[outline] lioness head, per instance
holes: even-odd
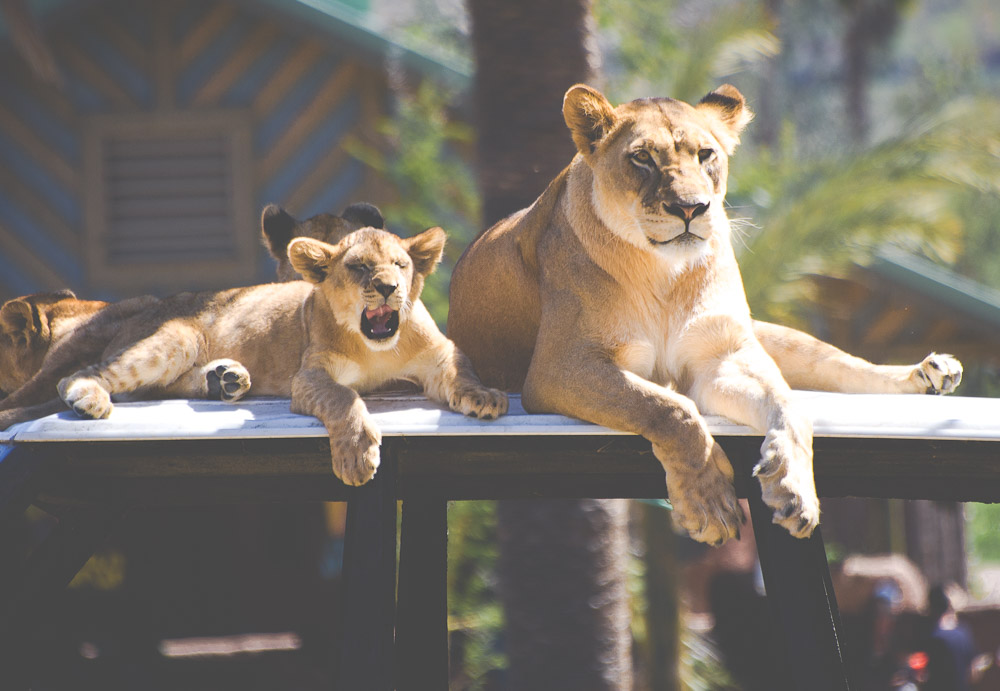
[[[296,219],[284,209],[275,204],[269,204],[263,209],[261,220],[262,240],[278,264],[276,273],[279,280],[290,281],[300,278],[288,262],[288,246],[293,237],[308,237],[332,244],[336,244],[348,234],[356,230],[367,227],[384,228],[384,219],[379,209],[373,205],[361,202],[349,205],[339,216],[331,213],[322,213],[302,221]]]
[[[723,207],[728,170],[728,157],[739,143],[739,135],[752,117],[739,90],[727,84],[705,96],[696,106],[668,98],[639,99],[614,108],[601,93],[586,85],[576,85],[565,94],[563,114],[578,150],[593,173],[592,205],[606,227],[634,246],[659,254],[675,270],[693,264],[706,255],[712,236],[728,238],[729,226]]]
[[[0,395],[11,393],[22,385],[38,371],[49,348],[59,331],[59,323],[91,315],[107,304],[103,302],[79,300],[69,289],[55,292],[33,294],[9,300],[0,307]]]
[[[446,238],[442,228],[432,228],[416,236],[404,239],[384,230],[367,228],[350,233],[335,245],[307,238],[294,238],[289,245],[288,254],[291,266],[308,281],[319,285],[339,324],[362,337],[367,346],[375,350],[391,349],[398,342],[400,329],[404,328],[414,302],[419,298],[426,276],[432,272],[441,258]]]

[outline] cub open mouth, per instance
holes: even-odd
[[[393,337],[399,328],[399,313],[387,305],[383,305],[375,309],[366,309],[362,311],[360,326],[362,333],[371,340],[383,340]]]

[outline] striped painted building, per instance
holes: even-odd
[[[268,202],[278,202],[300,217],[340,209],[354,200],[384,201],[388,187],[342,147],[349,138],[373,142],[377,121],[388,112],[390,99],[385,64],[388,56],[418,71],[448,77],[448,69],[366,30],[350,8],[334,0],[31,0],[18,4],[29,10],[28,29],[7,11],[0,36],[0,298],[67,286],[88,297],[114,298],[144,292],[163,294],[185,289],[222,287],[270,279],[272,268],[258,241],[260,208]],[[18,38],[27,33],[55,69],[48,80]]]

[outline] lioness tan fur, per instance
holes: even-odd
[[[766,435],[756,472],[775,520],[797,537],[809,536],[819,521],[819,506],[813,483],[811,422],[790,402],[788,380],[797,387],[847,391],[900,392],[949,391],[960,380],[961,366],[949,356],[934,355],[914,367],[876,367],[797,331],[751,320],[730,238],[730,227],[724,208],[729,158],[751,116],[739,91],[727,85],[709,94],[696,106],[665,98],[637,100],[614,108],[597,90],[578,84],[566,93],[563,114],[579,153],[533,204],[484,232],[467,250],[453,272],[448,332],[488,384],[521,393],[525,410],[561,413],[645,436],[663,466],[676,520],[696,539],[716,544],[736,535],[743,518],[735,497],[732,467],[699,413],[720,414]]]
[[[467,360],[437,328],[419,297],[424,281],[440,259],[446,234],[439,227],[405,240],[383,230],[369,228],[352,232],[335,246],[308,238],[294,238],[288,246],[289,263],[307,280],[234,289],[215,293],[186,293],[162,300],[156,307],[124,323],[120,334],[109,343],[103,361],[66,377],[57,384],[60,397],[81,417],[104,418],[113,410],[111,395],[151,389],[168,396],[205,397],[214,391],[225,400],[236,400],[246,394],[291,396],[292,411],[318,417],[328,429],[334,473],[347,484],[358,485],[370,479],[378,468],[380,434],[359,395],[397,380],[408,380],[421,386],[428,397],[464,414],[493,419],[507,411],[507,395],[481,385]]]
[[[157,304],[159,299],[149,296],[114,303],[80,300],[69,290],[25,296],[9,301],[0,308],[0,391],[10,394],[0,400],[0,431],[16,423],[59,412],[66,407],[56,392],[56,385],[62,378],[101,359],[112,339],[117,336],[125,321]],[[294,237],[311,237],[335,244],[352,231],[367,227],[384,228],[384,220],[378,208],[365,202],[348,205],[340,215],[325,212],[299,222],[280,206],[272,204],[264,208],[261,218],[261,239],[277,263],[276,272],[279,280],[288,281],[302,278],[290,267],[287,246]],[[224,387],[214,386],[210,396],[216,399],[224,398]],[[134,397],[149,397],[163,394],[152,389],[135,393]],[[232,380],[238,375],[232,371],[228,376]],[[237,383],[225,382],[231,389]]]

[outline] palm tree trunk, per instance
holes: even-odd
[[[506,618],[505,638],[509,663],[507,688],[523,691],[560,689],[631,690],[631,641],[625,584],[627,505],[621,500],[500,501],[498,513],[500,591]],[[479,174],[486,226],[531,203],[571,159],[575,151],[561,115],[562,96],[571,85],[589,79],[591,72],[586,48],[589,17],[589,0],[469,0],[477,69],[475,104],[477,109]]]

